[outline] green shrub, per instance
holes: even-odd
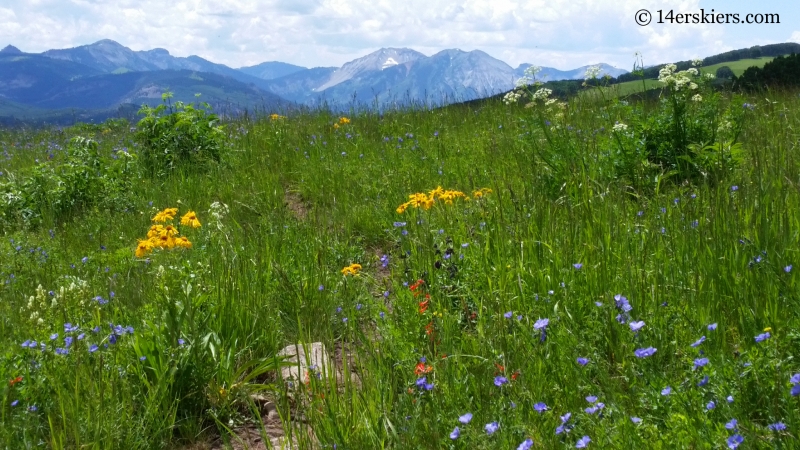
[[[8,181],[0,184],[0,229],[21,227],[32,228],[40,225],[44,217],[50,217],[57,222],[72,214],[91,207],[120,211],[132,206],[132,185],[135,169],[133,156],[125,152],[117,152],[123,157],[105,158],[101,156],[96,141],[77,136],[69,143],[66,160],[57,163],[50,161],[43,162],[17,174],[10,174]]]
[[[182,165],[191,165],[195,167],[204,167],[209,161],[219,162],[224,146],[223,126],[218,124],[219,120],[217,116],[210,112],[210,105],[203,103],[199,109],[190,104],[178,102],[169,106],[166,102],[172,95],[166,92],[162,97],[165,103],[153,108],[143,105],[138,114],[145,116],[138,123],[135,138],[141,145],[140,153],[141,161],[152,175],[163,175]]]

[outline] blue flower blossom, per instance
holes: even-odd
[[[759,343],[764,341],[770,338],[771,336],[769,332],[766,332],[755,336],[755,342]]]
[[[644,348],[636,349],[634,352],[635,356],[639,358],[643,358],[651,356],[657,351],[657,349],[652,347],[647,347],[649,348]]]
[[[548,408],[546,404],[542,402],[538,402],[533,405],[534,410],[540,413],[540,414],[547,410]]]
[[[460,430],[458,426],[456,426],[449,436],[451,440],[455,440],[459,438],[460,434]]]
[[[492,422],[487,424],[486,424],[484,428],[486,432],[488,435],[492,435],[494,433],[500,428],[498,422]]]
[[[729,449],[735,449],[745,440],[742,436],[738,434],[734,434],[727,439],[727,445]]]
[[[629,323],[629,326],[632,332],[637,332],[646,325],[644,321],[639,321],[637,322],[633,322]]]
[[[709,362],[708,358],[698,358],[694,360],[694,369],[700,368],[706,366]]]
[[[589,359],[582,357],[578,357],[577,359],[578,365],[579,363],[582,367],[583,366],[587,365],[590,361]]]
[[[697,347],[703,343],[706,339],[706,338],[703,334],[703,336],[693,343],[692,342],[691,347]]]
[[[661,395],[663,396],[667,396],[671,394],[672,390],[673,389],[669,386],[668,386],[663,389],[662,388]]]
[[[468,412],[468,413],[465,414],[459,417],[459,422],[463,424],[469,424],[473,417],[473,414]]]
[[[777,423],[770,424],[767,428],[772,431],[782,431],[786,430],[787,426],[784,423],[780,422],[775,422]]]
[[[530,450],[533,446],[533,440],[529,438],[524,441],[518,446],[517,450]]]
[[[586,448],[587,446],[591,441],[591,439],[587,436],[583,436],[576,444],[576,448]]]

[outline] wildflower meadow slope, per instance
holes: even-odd
[[[159,116],[170,108],[147,110],[147,129],[119,121],[73,127],[0,130],[0,401],[0,448],[242,448],[236,430],[262,423],[257,397],[274,401],[288,437],[299,448],[493,449],[580,448],[797,448],[800,429],[800,283],[800,198],[799,107],[797,92],[771,91],[750,97],[713,89],[701,66],[680,72],[669,66],[661,71],[661,98],[642,102],[592,95],[558,99],[531,79],[503,99],[435,109],[289,113],[216,122],[199,109],[176,107],[188,122],[199,116],[209,134],[197,148],[176,137],[174,154],[159,154]],[[289,344],[322,342],[354,379],[311,368],[301,384],[281,381],[279,351]]]

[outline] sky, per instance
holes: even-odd
[[[704,57],[734,49],[781,42],[800,42],[800,5],[799,1],[693,0],[468,0],[457,1],[419,0],[129,0],[0,0],[0,47],[11,44],[28,53],[84,45],[109,38],[136,51],[163,47],[175,56],[195,55],[236,68],[268,61],[281,61],[306,67],[338,66],[384,47],[407,47],[429,55],[445,49],[480,50],[515,67],[523,62],[565,70],[602,62],[630,71],[637,51],[647,65]],[[657,23],[659,14],[698,13],[738,13],[742,21],[747,14],[779,14],[780,24],[715,24]],[[636,23],[637,12],[644,8],[651,12],[651,24],[642,27]]]

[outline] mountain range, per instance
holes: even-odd
[[[406,104],[413,102],[440,104],[476,99],[511,90],[530,64],[523,64],[515,68],[479,50],[467,51],[448,49],[429,56],[408,48],[384,48],[339,66],[308,68],[276,61],[236,69],[209,61],[198,56],[176,57],[163,48],[135,51],[107,38],[91,44],[65,49],[48,50],[42,53],[26,53],[10,45],[0,51],[0,116],[18,115],[27,108],[36,111],[75,109],[113,112],[125,105],[158,104],[165,90],[173,92],[173,101],[191,102],[199,99],[227,111],[254,110],[276,111],[299,106],[327,105],[336,109],[346,108],[355,103],[367,105]],[[544,67],[537,77],[545,81],[583,78],[588,65],[567,71]],[[628,71],[603,64],[600,72],[615,77]]]

